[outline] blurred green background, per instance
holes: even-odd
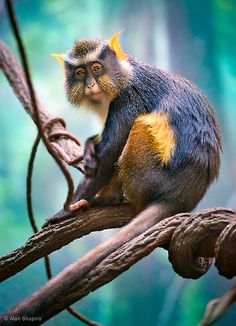
[[[236,116],[235,104],[236,100],[236,2],[232,0],[152,0],[146,1],[124,0],[67,0],[14,0],[15,8],[28,54],[35,88],[41,100],[51,112],[65,118],[69,129],[83,141],[101,128],[97,119],[83,109],[78,111],[70,106],[65,98],[63,86],[63,73],[57,62],[49,54],[53,52],[63,52],[70,48],[76,39],[85,38],[109,38],[115,31],[124,30],[121,39],[123,48],[138,59],[182,75],[198,84],[209,97],[215,108],[223,135],[223,145],[224,151],[220,175],[196,210],[212,207],[222,206],[236,209],[236,130],[235,126]],[[107,326],[123,325],[174,326],[197,325],[203,316],[205,306],[209,300],[219,296],[230,287],[231,282],[220,277],[214,267],[198,281],[185,280],[174,273],[164,250],[158,249],[111,283],[104,286],[74,305],[79,311]],[[36,128],[15,97],[5,78],[1,72],[0,80],[0,254],[5,255],[24,243],[33,234],[26,215],[25,192],[26,167]],[[33,182],[33,195],[35,211],[39,227],[45,219],[60,209],[66,194],[66,183],[58,169],[42,146],[38,154]],[[43,261],[38,261],[20,273],[0,285],[0,312],[4,312],[19,301],[43,285],[46,281]],[[103,231],[83,238],[52,254],[53,272],[55,274],[74,261],[85,252],[110,235],[113,231]],[[17,54],[15,43],[6,16],[3,1],[0,1],[0,36],[13,51]],[[63,312],[50,320],[45,325],[83,325],[67,313]],[[216,325],[236,325],[236,314],[234,306]],[[72,171],[76,181],[80,178],[77,171]]]

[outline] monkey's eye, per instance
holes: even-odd
[[[99,63],[93,63],[90,67],[92,72],[95,73],[97,73],[101,71],[102,69],[102,65]]]
[[[84,77],[86,73],[84,68],[79,67],[81,68],[77,68],[75,72],[78,76],[83,77]]]

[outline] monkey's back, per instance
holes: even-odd
[[[133,67],[137,69],[129,90],[130,97],[135,98],[132,102],[132,108],[127,101],[127,109],[134,114],[134,122],[119,161],[119,172],[122,182],[125,195],[137,210],[142,210],[148,203],[166,201],[181,211],[188,211],[193,209],[204,195],[209,185],[217,176],[219,171],[221,143],[219,129],[216,122],[213,111],[206,97],[196,85],[181,77],[164,72],[152,66],[137,64],[132,60]]]

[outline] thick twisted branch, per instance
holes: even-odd
[[[195,262],[192,262],[192,257],[215,257],[215,253],[216,243],[222,232],[230,224],[234,223],[236,229],[236,213],[230,210],[222,209],[212,209],[196,214],[179,214],[164,220],[152,227],[144,233],[134,238],[125,244],[118,246],[115,250],[111,250],[115,243],[119,243],[122,230],[109,239],[86,254],[77,261],[51,280],[45,286],[23,301],[10,311],[9,310],[8,315],[15,316],[40,316],[43,322],[61,311],[71,304],[102,285],[110,281],[126,270],[136,262],[151,252],[158,247],[172,248],[174,247],[178,248],[176,255],[172,252],[171,260],[175,269],[178,271],[179,257],[183,257],[182,266],[188,266],[191,262],[192,266],[191,274],[188,270],[187,277],[198,277],[207,271],[209,267],[209,261],[207,258],[207,268],[203,268],[199,275],[199,264],[197,264],[197,268],[193,269]],[[186,231],[181,239],[178,238],[179,228],[183,228],[184,224]],[[230,261],[226,263],[233,266],[234,262]],[[189,251],[188,255],[184,254]],[[192,247],[193,241],[195,245]]]

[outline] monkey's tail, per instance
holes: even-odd
[[[174,213],[170,208],[170,206],[164,203],[154,203],[138,214],[129,224],[128,224],[122,228],[115,234],[103,243],[93,249],[82,257],[77,261],[66,268],[62,272],[52,279],[42,288],[37,291],[37,300],[35,300],[36,292],[16,306],[6,314],[21,316],[34,316],[36,311],[42,318],[42,322],[63,310],[68,306],[73,303],[74,300],[70,294],[71,289],[79,286],[79,283],[86,274],[92,270],[108,256],[124,244],[133,239],[163,219],[170,216]],[[62,286],[58,286],[58,282],[64,285]],[[47,306],[51,308],[45,310]],[[30,311],[26,308],[30,306]]]
[[[149,206],[141,212],[130,222],[125,226],[120,229],[117,233],[113,235],[107,240],[87,253],[75,263],[78,264],[79,272],[80,276],[82,276],[88,272],[88,264],[89,266],[89,270],[94,267],[98,264],[110,254],[126,243],[130,241],[138,236],[165,218],[170,216],[176,213],[169,207],[171,206],[164,203],[154,203]]]

